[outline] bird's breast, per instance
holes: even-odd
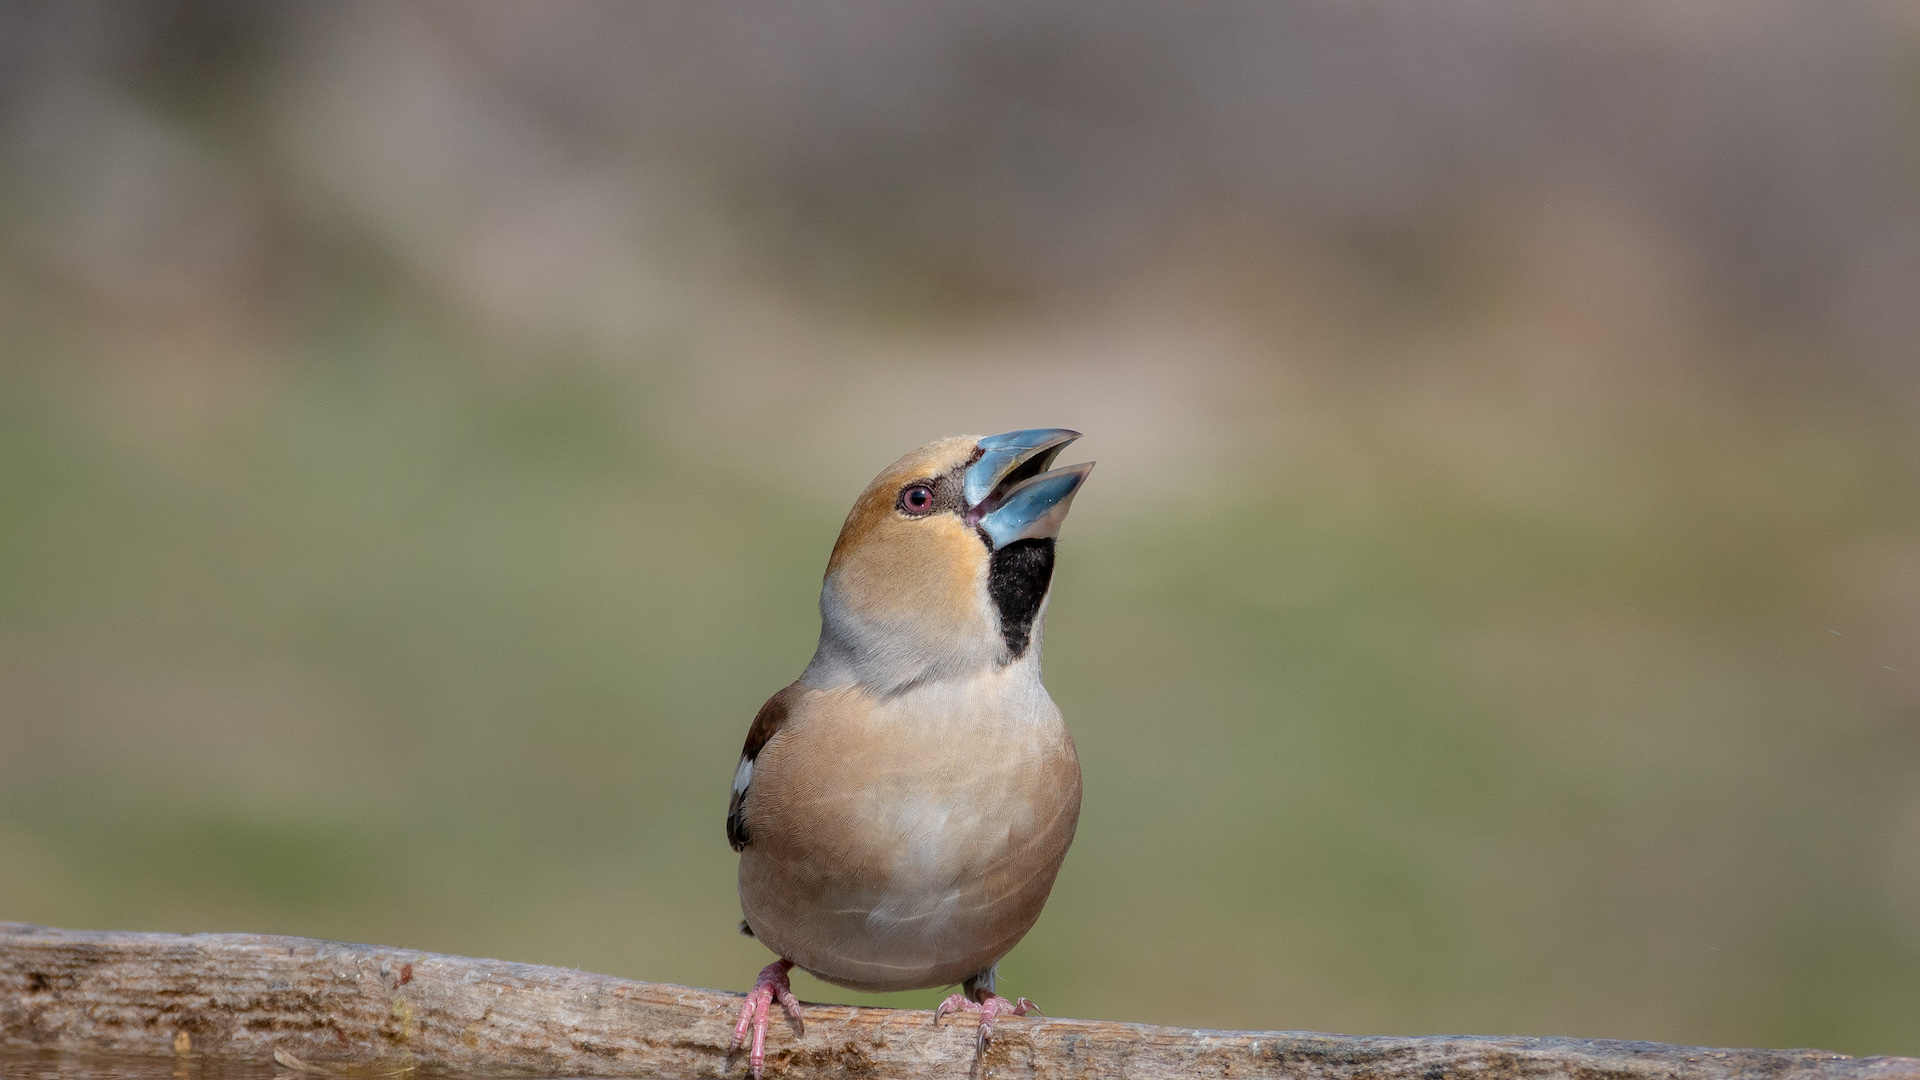
[[[757,934],[807,969],[848,985],[897,988],[958,980],[996,961],[1036,920],[1074,831],[1080,800],[1079,770],[1071,738],[1037,678],[1023,681],[1005,672],[969,684],[947,683],[876,700],[854,693],[829,691],[793,719],[760,754],[748,798],[753,841],[742,855],[741,898]]]

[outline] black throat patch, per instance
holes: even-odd
[[[998,611],[1003,637],[1014,660],[1022,657],[1029,646],[1032,625],[1047,594],[1054,566],[1055,541],[1050,538],[1017,540],[991,554],[988,592]]]

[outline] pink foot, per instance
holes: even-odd
[[[963,993],[955,993],[946,998],[936,1009],[934,1021],[936,1026],[948,1012],[977,1012],[981,1014],[976,1041],[976,1063],[990,1044],[995,1017],[1003,1015],[1025,1016],[1039,1012],[1028,999],[1021,997],[1015,1003],[983,989],[979,992],[981,1000],[977,1002],[969,998]]]
[[[765,1040],[770,1018],[772,1000],[777,997],[803,1036],[804,1024],[799,1002],[791,989],[787,972],[794,966],[789,960],[781,959],[765,967],[760,973],[752,990],[747,994],[735,1027],[729,1053],[739,1048],[750,1029],[752,1034],[749,1061],[751,1076],[756,1080],[761,1079],[765,1056]]]

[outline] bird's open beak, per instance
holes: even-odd
[[[1066,429],[1031,429],[984,437],[978,443],[983,455],[965,473],[964,492],[969,508],[967,520],[985,532],[996,551],[1020,539],[1055,538],[1073,498],[1093,467],[1091,462],[1048,471],[1048,467],[1066,445],[1080,437],[1080,433]]]

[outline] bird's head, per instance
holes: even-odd
[[[1074,496],[1092,468],[1092,462],[1049,470],[1055,457],[1080,434],[1066,429],[1031,429],[990,436],[945,438],[910,452],[881,473],[855,501],[832,552],[821,598],[823,628],[820,649],[804,680],[821,684],[857,682],[883,693],[1037,656],[1040,627],[1052,574],[1055,538]]]

